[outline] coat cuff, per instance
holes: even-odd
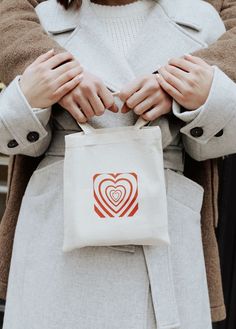
[[[214,67],[214,75],[212,84],[209,95],[204,105],[194,111],[189,111],[181,112],[181,108],[179,104],[174,101],[173,104],[173,112],[176,117],[187,123],[180,131],[185,135],[199,143],[204,144],[208,143],[211,138],[220,133],[223,129],[236,113],[236,84],[217,67]]]
[[[44,124],[40,121],[45,121],[45,126],[48,122],[50,117],[50,111],[47,109],[35,109],[31,108],[20,87],[19,82],[19,76],[17,76],[12,82],[0,95],[0,125],[2,124],[9,133],[11,137],[15,139],[18,144],[17,149],[23,149],[29,147],[32,143],[39,142],[48,135],[48,131],[44,128]],[[7,144],[6,147],[7,150]]]

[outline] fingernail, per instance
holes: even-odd
[[[118,91],[114,92],[112,94],[115,98],[115,96],[119,96],[120,92],[121,91]]]

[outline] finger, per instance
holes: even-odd
[[[142,83],[140,79],[129,84],[124,88],[121,90],[119,95],[120,99],[124,102],[126,102],[128,98],[129,98],[142,87]]]
[[[55,80],[55,84],[57,89],[73,79],[78,76],[80,80],[81,83],[83,77],[83,73],[82,75],[80,68],[76,67],[76,68],[70,70],[60,76]]]
[[[182,92],[179,90],[183,90],[184,86],[183,82],[179,79],[177,78],[171,73],[166,70],[165,67],[163,67],[159,69],[159,73],[164,79],[167,83],[171,85],[180,92]]]
[[[61,99],[59,102],[60,105],[68,111],[77,122],[83,123],[87,122],[87,118],[84,115],[76,102],[71,98],[68,102],[68,99],[65,103],[64,99]]]
[[[42,63],[46,61],[52,57],[54,56],[54,53],[55,55],[54,49],[52,49],[47,52],[41,55],[31,64],[32,66],[38,64]]]
[[[82,81],[83,77],[84,76],[80,75],[73,78],[73,79],[68,82],[67,82],[59,87],[54,94],[55,99],[58,100],[62,98],[71,91],[78,86],[78,84]]]
[[[49,59],[45,62],[46,68],[50,69],[54,69],[60,65],[68,61],[71,61],[73,59],[73,55],[71,53],[67,52],[63,52],[63,53],[58,54]]]
[[[109,108],[108,109],[108,110],[114,113],[120,112],[119,111],[119,109],[115,103]]]
[[[149,96],[150,92],[147,95],[147,90],[144,89],[146,88],[141,88],[141,89],[136,92],[135,92],[127,99],[126,103],[129,108],[134,109],[138,104],[142,102]]]
[[[89,99],[89,101],[93,109],[93,110],[97,116],[99,116],[103,114],[104,114],[105,110],[104,104],[103,104],[101,100],[98,96],[99,95],[93,94]]]
[[[144,119],[147,121],[153,121],[160,117],[164,114],[161,107],[159,106],[157,106],[143,114],[142,117]]]
[[[58,77],[59,76],[74,68],[77,68],[79,71],[78,75],[79,74],[83,72],[83,69],[79,62],[75,60],[68,62],[60,66],[53,70],[54,75]]]
[[[124,113],[125,114],[129,112],[130,111],[132,110],[127,106],[127,105],[125,102],[121,109],[121,113]]]
[[[186,60],[192,62],[194,64],[195,64],[205,67],[209,67],[209,64],[208,64],[203,60],[200,58],[196,56],[194,56],[190,54],[185,54],[184,57]]]
[[[77,122],[82,123],[84,123],[88,121],[86,117],[80,108],[76,103],[72,103],[70,107],[70,112],[71,114]]]
[[[88,119],[91,119],[95,114],[91,105],[89,102],[89,100],[82,96],[83,95],[77,94],[75,100],[76,102],[79,106],[81,110]]]
[[[196,64],[193,63],[188,60],[187,60],[183,58],[173,58],[168,61],[168,64],[175,66],[187,72],[190,72],[196,68]]]
[[[177,101],[181,99],[183,97],[181,93],[165,80],[161,75],[157,74],[157,79],[162,88],[173,98]]]
[[[142,114],[153,107],[153,106],[157,104],[157,97],[149,97],[144,100],[144,101],[137,105],[134,109],[134,111],[137,115],[141,115]]]
[[[107,89],[105,85],[102,84],[98,92],[98,96],[99,96],[101,100],[104,105],[105,109],[107,109],[112,112],[117,113],[118,111],[118,109],[115,103],[115,101],[114,97],[111,92]]]
[[[178,79],[184,81],[182,80],[186,81],[189,74],[190,73],[188,73],[177,67],[169,64],[164,66],[165,70],[174,76]]]

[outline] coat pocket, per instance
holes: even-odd
[[[171,170],[167,169],[165,172],[166,178],[167,196],[182,204],[190,209],[195,212],[200,213],[202,205],[204,189],[200,185],[189,179],[183,175],[177,173]]]
[[[40,163],[37,168],[34,172],[29,182],[26,190],[25,195],[30,197],[39,196],[50,194],[51,191],[55,189],[60,189],[62,192],[63,186],[63,169],[64,159],[60,157],[50,156],[46,156]]]

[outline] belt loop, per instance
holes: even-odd
[[[147,265],[151,289],[154,310],[158,329],[174,329],[180,328],[180,324],[174,286],[171,258],[170,251],[170,247],[166,245],[161,245],[156,247],[152,246],[144,246],[143,248]]]

